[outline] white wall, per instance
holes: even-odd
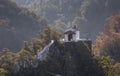
[[[80,39],[80,31],[76,31],[76,41]]]
[[[73,34],[73,41],[78,41],[80,38],[80,31],[76,31],[76,34]],[[68,34],[65,34],[64,37],[64,41],[66,42],[70,41],[68,39]]]
[[[68,42],[68,35],[66,33],[64,36],[64,41],[67,42]]]
[[[76,34],[73,34],[73,41],[76,41]]]

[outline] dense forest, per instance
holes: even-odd
[[[29,41],[33,38],[38,36],[36,34],[42,30],[46,25],[47,27],[47,24],[45,20],[37,16],[33,13],[28,11],[27,9],[18,7],[15,3],[10,1],[11,0],[0,0],[0,37],[1,35],[0,42],[0,50],[2,50],[2,49],[7,47],[8,48],[13,51],[19,51],[22,45],[23,41],[29,40]]]
[[[37,55],[41,50],[45,46],[51,41],[49,40],[57,40],[61,37],[61,33],[54,29],[50,27],[48,27],[45,29],[43,31],[40,35],[40,38],[36,38],[32,40],[32,44],[27,43],[29,42],[24,42],[24,44],[20,52],[14,53],[10,51],[8,50],[10,49],[5,49],[1,52],[0,61],[0,74],[6,74],[6,76],[39,76],[54,76],[58,74],[62,75],[63,76],[78,76],[82,75],[87,76],[111,76],[119,76],[120,72],[120,51],[119,53],[120,45],[120,14],[112,16],[111,15],[109,23],[104,26],[104,32],[100,32],[102,33],[98,36],[97,35],[96,43],[93,45],[91,53],[87,51],[86,47],[79,43],[66,43],[67,45],[65,48],[65,45],[58,41],[56,41],[48,50],[50,51],[46,51],[47,58],[42,60],[43,61],[40,60],[36,57]],[[65,69],[64,68],[60,68],[64,66],[64,67],[69,67]],[[76,64],[76,60],[78,60],[77,62]],[[65,62],[66,64],[63,63]],[[77,66],[76,68],[74,67]]]
[[[19,35],[14,37],[14,39],[17,39],[17,42],[12,41],[5,42],[6,40],[2,40],[8,35],[4,35],[3,39],[1,40],[4,41],[4,47],[2,44],[3,43],[2,41],[0,45],[1,45],[0,49],[7,47],[12,50],[20,50],[21,45],[23,40],[27,41],[34,37],[36,37],[36,33],[32,32],[33,31],[37,32],[39,31],[48,24],[52,27],[54,27],[59,30],[62,31],[66,28],[72,25],[76,25],[75,24],[79,26],[81,34],[81,37],[85,38],[89,38],[93,40],[93,42],[95,42],[96,36],[105,29],[103,28],[105,23],[108,23],[110,15],[114,15],[119,13],[119,1],[107,0],[73,0],[75,1],[67,0],[58,0],[60,1],[52,0],[12,0],[13,2],[10,2],[10,0],[9,1],[10,4],[9,3],[9,8],[13,10],[14,13],[10,13],[11,11],[12,10],[3,9],[5,13],[4,14],[3,16],[7,14],[9,14],[12,16],[12,14],[16,13],[17,16],[21,16],[20,17],[11,17],[16,21],[13,21],[15,24],[12,24],[10,19],[7,18],[6,24],[7,22],[11,23],[11,24],[9,24],[13,26],[17,26],[21,23],[26,26],[24,29],[21,26],[20,28],[18,34],[15,35]],[[25,17],[24,14],[30,18],[33,17],[33,19],[31,22],[28,18],[28,20],[25,18],[21,18],[22,16],[20,15],[23,15]],[[14,46],[11,46],[7,43],[13,43]],[[28,26],[32,26],[38,29],[33,29],[32,27],[28,27]],[[19,27],[14,27],[12,29],[16,29]],[[14,2],[16,2],[18,4],[17,6]],[[8,6],[4,4],[5,5],[6,9]],[[37,22],[35,25],[35,20]],[[14,9],[16,6],[16,10]],[[21,10],[17,11],[18,9],[19,9]],[[10,8],[10,6],[11,6],[13,7]],[[16,49],[14,47],[15,45]],[[2,2],[1,3],[4,1],[2,0]],[[33,21],[34,21],[34,23],[32,22]],[[93,29],[94,26],[94,31]],[[12,38],[14,35],[11,37]],[[13,6],[14,4],[15,6]],[[10,38],[10,36],[8,37]],[[7,12],[9,13],[6,13]],[[1,14],[2,16],[2,13]],[[21,19],[18,19],[19,18]],[[43,22],[40,22],[41,21]],[[20,30],[21,29],[23,30]],[[28,34],[25,34],[26,33]],[[35,34],[32,34],[33,33]]]
[[[73,0],[75,1],[69,0],[58,0],[60,1],[52,0],[0,0],[0,75],[13,76],[119,76],[120,74],[120,24],[119,3],[120,1],[106,0]],[[83,43],[76,42],[75,44],[74,42],[66,43],[60,42],[59,40],[62,36],[62,31],[66,28],[72,25],[76,25],[77,24],[81,29],[82,37],[87,37],[83,35],[89,32],[88,37],[93,38],[94,42],[92,46],[91,52],[90,53],[84,44],[83,46]],[[46,56],[42,56],[46,58],[44,59],[45,58],[39,59],[38,60],[38,55],[44,48],[47,44],[48,46],[51,41],[51,40],[55,40],[53,44],[51,44],[50,48],[45,51]],[[93,35],[90,37],[89,33]]]
[[[103,31],[103,29],[104,23],[108,23],[109,19],[110,16],[113,15],[118,14],[120,9],[119,5],[120,1],[118,0],[117,1],[111,0],[57,0],[59,1],[55,0],[12,0],[14,1],[18,4],[22,6],[23,7],[27,8],[31,11],[35,12],[38,15],[40,15],[46,18],[47,22],[53,26],[59,29],[63,29],[71,25],[72,24],[77,24],[79,26],[81,33],[81,37],[86,37],[90,38],[94,41],[99,32]],[[93,28],[94,26],[94,30]]]

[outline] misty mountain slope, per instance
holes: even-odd
[[[59,27],[63,28],[69,26],[66,24],[70,22],[72,23],[76,23],[81,29],[82,37],[86,37],[83,35],[89,35],[89,38],[92,38],[94,40],[96,35],[101,31],[103,30],[103,27],[105,23],[107,23],[110,16],[115,14],[119,13],[120,9],[120,1],[118,0],[117,1],[113,0],[33,0],[21,0],[22,3],[19,2],[19,0],[12,0],[19,4],[29,9],[30,10],[35,12],[40,15],[45,17],[47,19],[48,23],[52,24]]]
[[[0,50],[4,48],[8,48],[12,51],[16,51],[20,50],[21,47],[24,40],[32,40],[30,39],[37,36],[36,34],[43,29],[46,25],[45,21],[36,16],[35,14],[30,12],[26,9],[18,7],[17,5],[9,0],[0,0]]]
[[[65,16],[69,17],[67,16],[72,16],[74,17],[69,18],[71,21],[71,18],[75,17],[73,16],[78,14],[74,14],[75,12],[78,13],[78,11],[77,10],[81,7],[79,6],[82,1],[83,0],[73,0],[75,1],[69,0],[64,0],[66,1],[62,0],[57,1],[55,0],[33,0],[35,1],[29,0],[30,1],[26,0],[20,2],[19,0],[12,0],[14,1],[21,5],[23,5],[25,7],[29,8],[29,10],[34,11],[38,14],[46,17],[50,23],[53,22],[55,21],[53,20],[60,18],[61,15],[65,15],[63,16],[67,17]]]

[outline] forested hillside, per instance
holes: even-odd
[[[41,18],[36,16],[34,13],[30,12],[26,9],[18,7],[15,3],[10,1],[11,0],[0,0],[0,50],[2,50],[4,48],[8,48],[12,51],[16,51],[20,50],[21,47],[24,40],[26,41],[27,39],[27,41],[32,39],[32,38],[37,36],[37,33],[41,31],[41,29],[42,29],[47,25],[45,20],[41,19]]]
[[[120,0],[0,0],[0,76],[56,76],[120,76],[120,14],[118,14],[120,9]],[[67,36],[73,41],[65,42],[63,38],[62,40],[63,34],[61,31],[66,28],[73,25],[78,25],[78,29],[80,28],[81,37],[78,41],[74,41],[74,35],[72,40],[71,34]],[[70,29],[70,32],[72,31],[73,34],[77,33]],[[86,39],[90,37],[92,39]],[[92,40],[96,42],[92,43]]]
[[[33,11],[37,14],[45,17],[47,20],[49,24],[54,24],[55,27],[60,29],[60,26],[62,29],[67,27],[69,23],[71,25],[72,23],[75,24],[79,25],[81,29],[81,35],[82,37],[86,37],[88,36],[94,40],[96,36],[99,32],[103,30],[104,23],[107,23],[109,19],[110,16],[115,14],[119,13],[120,7],[119,5],[120,1],[118,0],[117,1],[113,0],[12,0],[23,6],[29,8],[29,10]]]

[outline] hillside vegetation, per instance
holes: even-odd
[[[104,32],[103,32],[97,37],[95,46],[94,44],[93,46],[93,50],[87,49],[90,47],[91,49],[91,41],[88,42],[89,43],[90,42],[90,46],[89,44],[87,45],[82,41],[74,42],[70,42],[62,43],[57,41],[61,36],[61,34],[55,29],[48,27],[40,34],[40,38],[36,38],[32,40],[32,44],[25,42],[20,52],[14,53],[12,52],[7,49],[4,49],[0,54],[0,70],[2,70],[0,73],[6,74],[6,76],[34,76],[50,76],[54,75],[71,76],[81,76],[79,75],[88,76],[119,76],[120,72],[120,51],[119,53],[120,47],[120,15],[118,14],[119,15],[111,16],[110,19],[109,24],[104,26]],[[50,40],[55,40],[55,42],[45,49],[45,51],[40,52],[43,48],[45,46],[49,43],[50,43]],[[38,58],[38,54],[40,58],[39,60]]]
[[[97,34],[101,31],[103,31],[103,27],[105,22],[106,24],[109,20],[109,17],[112,15],[116,14],[120,11],[120,7],[119,5],[120,1],[118,0],[117,1],[113,0],[12,0],[14,1],[18,4],[23,6],[21,7],[25,7],[39,15],[44,16],[47,20],[49,24],[51,24],[57,28],[60,29],[60,28],[63,29],[69,26],[77,24],[80,28],[81,32],[81,37],[86,37],[90,38],[94,41]],[[94,26],[94,30],[93,28]]]
[[[4,74],[7,76],[61,76],[116,76],[120,76],[120,14],[117,14],[119,11],[119,3],[120,1],[106,0],[58,0],[60,1],[54,0],[11,0],[18,2],[19,6],[9,0],[0,0],[0,49],[4,49],[0,51],[0,75]],[[90,32],[88,37],[90,37],[90,33],[92,33],[92,37],[97,34],[97,32],[104,28],[103,32],[102,32],[97,36],[96,40],[93,38],[96,42],[92,45],[92,41],[88,39],[89,40],[74,42],[63,42],[58,40],[62,37],[62,33],[57,29],[62,30],[66,27],[77,24],[81,26],[81,30],[82,36],[83,38],[83,34],[86,35],[86,32]],[[49,24],[54,24],[52,25],[47,26],[47,22],[48,21]],[[42,19],[39,15],[43,15]],[[36,38],[37,35],[38,34],[41,36],[37,37]],[[46,21],[43,17],[44,17],[48,20]],[[25,8],[29,8],[29,11],[26,9]],[[35,12],[36,14],[32,13]],[[111,15],[113,14],[117,15]]]
[[[8,48],[13,51],[17,51],[20,50],[21,47],[24,40],[28,40],[27,41],[32,39],[32,38],[37,36],[36,34],[42,30],[46,25],[47,27],[47,24],[45,20],[40,18],[41,17],[37,17],[34,13],[30,12],[26,9],[18,7],[15,3],[10,1],[11,0],[0,0],[0,50],[2,50],[4,48]]]

